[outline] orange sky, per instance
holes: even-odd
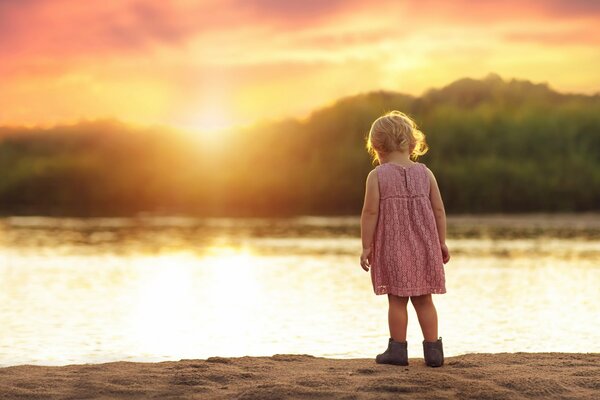
[[[493,71],[504,77],[546,82],[559,91],[591,93],[600,92],[600,1],[576,0],[500,1],[484,0],[330,1],[229,0],[115,1],[93,0],[0,0],[0,125],[47,125],[87,118],[114,116],[125,121],[143,124],[160,123],[197,130],[207,130],[270,118],[301,116],[340,97],[377,89],[395,90],[418,95],[430,87],[440,86],[465,76],[481,78]]]

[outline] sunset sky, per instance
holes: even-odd
[[[399,91],[417,95],[431,87],[439,87],[461,77],[481,78],[493,71],[505,79],[516,78],[548,83],[555,89],[567,92],[595,93],[600,91],[600,1],[575,0],[503,1],[433,0],[375,1],[181,0],[166,1],[42,0],[0,0],[0,125],[45,125],[111,116],[136,124],[163,124],[204,131],[262,120],[304,115],[343,96],[379,89]]]

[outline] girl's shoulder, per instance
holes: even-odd
[[[423,163],[418,161],[416,161],[413,163],[414,164],[407,167],[406,166],[404,167],[400,165],[393,163],[389,162],[381,164],[378,164],[373,170],[377,170],[381,168],[385,168],[389,166],[392,167],[398,167],[407,169],[414,168],[418,168],[420,167],[424,169],[429,169],[426,164]]]
[[[431,171],[428,166],[424,163],[416,161],[415,164],[417,165],[424,170],[429,171]]]
[[[435,175],[431,169],[425,164],[422,164],[422,167],[425,173],[430,181],[434,181],[436,180]]]
[[[428,171],[431,171],[428,166],[424,163],[419,162],[420,165],[421,163],[422,168]]]
[[[379,165],[378,165],[370,171],[369,172],[367,176],[367,180],[373,180],[377,181],[378,179],[378,174],[379,168],[378,170]]]

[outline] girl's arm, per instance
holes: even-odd
[[[446,216],[443,202],[436,179],[432,171],[427,168],[430,180],[430,195],[429,195],[432,207],[436,222],[440,245],[442,250],[443,262],[447,263],[450,257],[446,242]]]
[[[373,238],[378,219],[379,211],[379,190],[377,174],[376,170],[374,168],[367,177],[366,184],[365,197],[361,215],[361,234],[362,246],[361,265],[366,272],[370,266],[370,262],[371,246],[373,242]]]

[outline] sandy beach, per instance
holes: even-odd
[[[0,399],[139,399],[151,398],[170,399],[314,399],[384,399],[388,398],[439,399],[453,398],[460,399],[596,399],[600,397],[600,353],[500,353],[496,354],[470,354],[447,358],[443,368],[427,368],[420,358],[410,359],[409,367],[378,365],[371,359],[332,359],[302,355],[277,354],[271,357],[256,357],[189,359],[153,363],[120,361],[98,364],[55,366],[20,365],[0,368]]]

